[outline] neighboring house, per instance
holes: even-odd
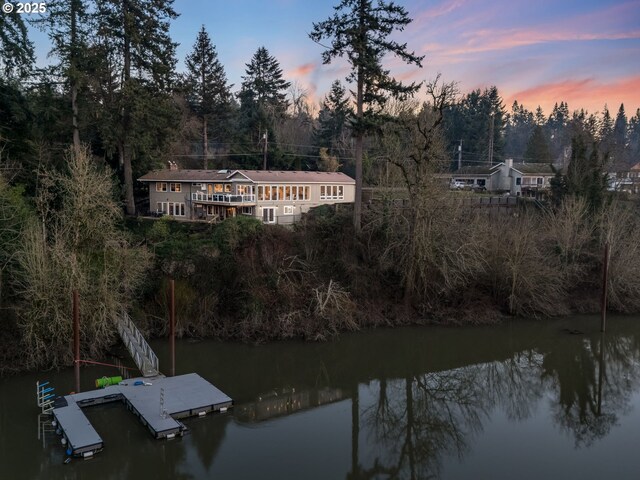
[[[550,181],[556,175],[550,164],[538,163],[513,163],[513,159],[506,159],[504,163],[500,163],[492,168],[499,170],[499,187],[495,190],[507,191],[512,195],[519,196],[538,197],[545,196],[551,185]]]
[[[151,212],[187,219],[220,220],[241,215],[256,217],[265,223],[292,224],[311,208],[324,204],[353,203],[355,196],[355,181],[345,174],[336,172],[230,170],[180,170],[173,164],[170,169],[149,172],[137,180],[149,185],[149,199]]]
[[[640,163],[638,163],[627,170],[613,172],[609,172],[609,190],[625,192],[633,194],[637,194],[640,193]]]
[[[515,196],[526,196],[539,198],[545,196],[550,187],[550,181],[556,175],[550,164],[536,163],[514,163],[512,158],[493,166],[465,166],[449,175],[451,182],[463,182],[472,189],[485,189],[490,192],[508,193]]]

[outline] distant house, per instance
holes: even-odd
[[[326,204],[353,203],[355,196],[355,181],[345,174],[336,172],[282,171],[239,170],[180,170],[173,163],[171,168],[149,172],[137,180],[149,186],[149,207],[151,212],[179,218],[199,220],[219,220],[240,215],[252,216],[270,224],[292,224],[313,207]]]
[[[502,163],[492,166],[465,166],[449,175],[451,182],[462,182],[471,189],[486,190],[490,192],[505,193],[507,192],[514,196],[543,197],[549,189],[551,179],[556,175],[550,164],[536,163],[514,163],[511,158]]]
[[[555,172],[550,164],[538,163],[513,163],[513,159],[506,159],[504,163],[499,164],[493,167],[499,171],[500,186],[497,190],[508,191],[511,195],[520,196],[535,197],[544,196],[551,186],[550,180],[555,177]]]
[[[625,192],[633,194],[637,194],[640,193],[640,163],[637,163],[629,169],[615,172],[608,172],[609,180],[609,190]]]

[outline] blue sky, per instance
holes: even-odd
[[[568,101],[570,109],[585,107],[593,112],[601,110],[606,102],[612,111],[624,102],[628,113],[634,112],[640,105],[640,0],[540,0],[532,1],[510,0],[399,0],[415,21],[396,37],[418,53],[426,55],[423,69],[408,68],[391,57],[388,64],[394,74],[403,79],[420,81],[433,78],[440,72],[446,81],[457,81],[462,92],[496,84],[508,107],[516,99],[533,109],[540,104],[547,114],[555,102]],[[231,82],[239,86],[245,65],[258,47],[264,45],[280,62],[290,80],[296,80],[316,100],[321,99],[334,79],[344,77],[346,72],[344,65],[322,66],[320,56],[322,49],[307,38],[313,22],[327,19],[338,0],[238,0],[234,1],[176,0],[174,8],[181,13],[172,30],[182,45],[178,51],[181,60],[192,46],[197,29],[204,24],[216,46]]]
[[[426,55],[423,68],[407,67],[393,58],[388,59],[388,66],[396,77],[409,81],[430,79],[441,73],[445,81],[457,81],[462,93],[496,84],[508,108],[515,98],[532,110],[541,105],[547,115],[555,102],[567,101],[571,110],[583,107],[592,112],[601,111],[606,102],[614,112],[623,101],[629,115],[640,106],[640,0],[510,0],[399,0],[415,21],[396,37],[419,54]],[[310,98],[317,102],[323,97],[332,81],[347,74],[346,65],[321,65],[321,49],[308,38],[313,22],[323,20],[332,14],[336,0],[175,0],[174,7],[180,16],[171,27],[172,36],[180,45],[177,51],[181,69],[185,56],[191,49],[200,26],[204,24],[216,47],[230,82],[239,87],[246,64],[258,47],[265,46],[279,61],[287,78],[308,91]],[[39,55],[47,44],[37,38]]]

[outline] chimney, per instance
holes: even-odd
[[[173,171],[178,170],[178,167],[176,163],[172,161],[168,161],[169,170]]]
[[[508,169],[511,169],[513,166],[513,159],[509,158],[510,159],[505,159],[505,164]]]

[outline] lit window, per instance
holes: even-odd
[[[181,192],[181,183],[170,183],[170,191],[173,192]]]
[[[165,182],[156,182],[156,191],[161,192],[166,192],[167,190],[167,183]]]

